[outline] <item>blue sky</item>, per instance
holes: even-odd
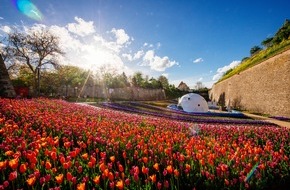
[[[60,37],[60,44],[66,53],[65,57],[59,58],[62,63],[80,66],[86,69],[98,70],[102,68],[119,72],[125,71],[128,75],[132,75],[135,71],[140,71],[145,75],[156,77],[164,75],[168,78],[170,83],[177,85],[182,81],[187,83],[189,87],[194,88],[196,82],[200,81],[209,88],[226,70],[239,64],[242,58],[249,56],[249,52],[252,47],[261,43],[265,39],[274,35],[288,17],[290,20],[290,1],[286,0],[265,0],[261,1],[239,0],[217,0],[213,1],[207,0],[89,0],[82,1],[63,0],[1,0],[0,7],[0,38],[4,37],[6,32],[10,32],[14,28],[24,31],[35,30],[45,27]]]

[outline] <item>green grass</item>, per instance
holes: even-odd
[[[264,61],[278,54],[290,49],[290,40],[286,40],[277,45],[275,45],[266,49],[262,50],[256,54],[255,54],[249,58],[242,62],[242,63],[232,70],[224,75],[220,80],[216,82],[216,84],[235,75],[252,67],[263,62]]]

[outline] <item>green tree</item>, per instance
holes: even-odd
[[[24,87],[28,87],[33,86],[34,82],[34,77],[30,70],[27,66],[23,65],[21,66],[20,66],[17,76],[12,79],[12,81],[14,86]]]
[[[246,57],[242,58],[241,62],[243,62],[247,60],[248,58],[249,60],[249,57]]]
[[[266,48],[271,47],[273,44],[273,37],[268,37],[270,38],[267,38],[261,42],[261,45],[265,47]]]
[[[250,52],[251,56],[257,53],[263,49],[259,46],[255,46],[251,48]]]
[[[34,78],[34,89],[38,89],[40,70],[40,68],[47,64],[52,65],[56,67],[59,65],[55,57],[60,54],[63,54],[59,46],[58,38],[47,30],[46,29],[42,29],[38,31],[33,31],[30,29],[27,33],[14,31],[8,34],[7,42],[3,52],[6,52],[6,59],[9,59],[9,63],[15,63],[25,65],[28,67]]]
[[[128,78],[124,72],[122,74],[117,77],[120,84],[119,85],[120,88],[129,87],[130,85],[129,80],[128,82]]]
[[[158,77],[158,81],[160,82],[163,89],[167,89],[169,86],[169,82],[167,78],[164,76],[162,75]]]
[[[56,72],[57,80],[56,80],[54,85],[58,87],[58,88],[63,87],[65,88],[65,95],[68,96],[68,89],[71,88],[75,88],[79,89],[86,84],[91,84],[93,83],[93,79],[90,71],[86,71],[78,67],[74,66],[70,66],[66,65],[67,66],[62,66],[57,69]],[[49,80],[50,76],[46,79]],[[52,76],[54,75],[49,75]]]
[[[135,87],[142,87],[143,84],[145,79],[143,78],[143,74],[140,72],[136,72],[132,77],[132,85]]]
[[[162,85],[160,81],[155,79],[155,78],[152,77],[149,81],[150,81],[151,87],[151,88],[155,89],[159,89],[162,88]]]

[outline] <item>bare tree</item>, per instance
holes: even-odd
[[[23,32],[19,32],[15,31],[8,34],[8,38],[6,39],[7,43],[4,49],[5,54],[6,52],[5,58],[12,64],[9,66],[13,66],[15,64],[25,65],[29,68],[32,73],[34,77],[34,89],[39,91],[39,82],[40,70],[43,65],[47,64],[51,65],[55,67],[59,65],[56,59],[56,55],[63,54],[59,46],[58,38],[52,34],[46,29],[42,28],[41,30],[35,31],[31,30],[25,33]]]

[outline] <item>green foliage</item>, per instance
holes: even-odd
[[[273,41],[272,39],[273,44],[278,44],[285,40],[289,39],[290,35],[290,20],[286,19],[285,23],[283,25],[277,32],[273,38]]]
[[[239,73],[260,63],[282,52],[290,49],[290,20],[286,19],[285,23],[283,25],[276,33],[274,37],[266,38],[261,44],[267,48],[263,50],[263,49],[258,46],[254,46],[250,51],[251,55],[251,57],[246,57],[242,59],[242,63],[235,68],[231,70],[226,72],[223,76],[217,83],[233,76],[234,75]]]
[[[257,53],[262,50],[262,48],[258,46],[255,46],[251,48],[250,52],[251,56]]]
[[[263,41],[262,41],[261,45],[262,45],[266,48],[271,47],[273,44],[273,37],[269,37],[271,38],[267,38]]]

